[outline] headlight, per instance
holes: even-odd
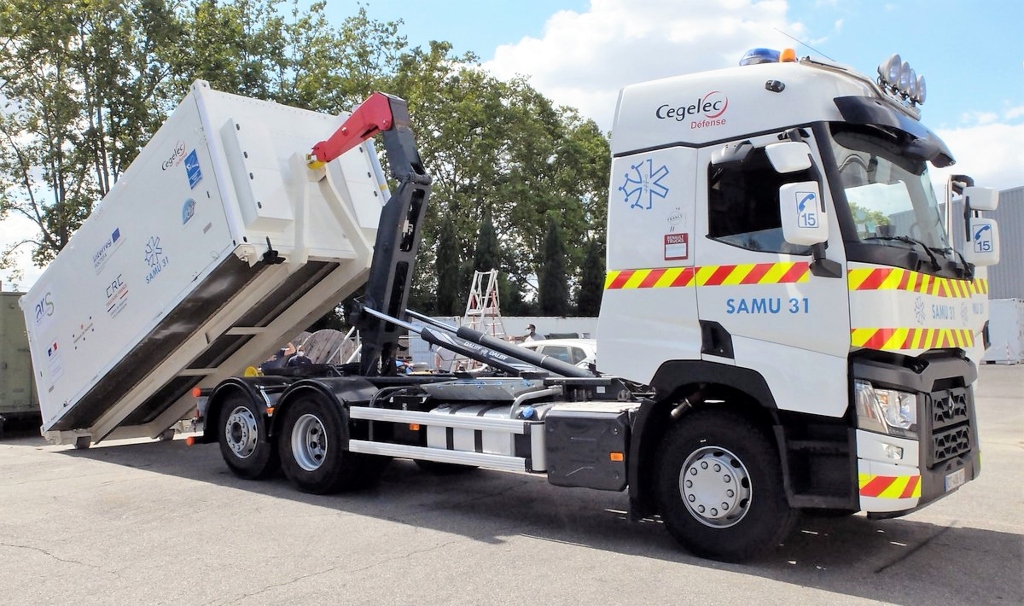
[[[862,429],[903,437],[917,439],[917,398],[915,394],[896,390],[876,388],[869,382],[858,380],[855,384],[855,402],[858,419],[858,426]]]

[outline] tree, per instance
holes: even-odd
[[[40,230],[0,252],[0,269],[11,266],[15,249],[30,243],[34,262],[41,266],[62,250],[95,205],[110,189],[196,78],[207,79],[215,89],[332,112],[349,108],[392,75],[406,40],[397,34],[398,22],[382,23],[368,19],[363,8],[336,29],[327,24],[320,1],[302,12],[296,0],[236,0],[229,2],[198,0],[187,6],[172,0],[11,0],[0,5],[0,98],[7,103],[0,115],[0,220],[12,212],[30,219]]]
[[[537,315],[537,310],[535,305],[525,300],[523,284],[510,279],[507,272],[502,272],[498,278],[499,290],[501,298],[501,309],[503,315],[512,316],[530,316]]]
[[[311,333],[326,329],[331,329],[341,331],[347,330],[348,324],[346,313],[343,305],[339,305],[330,310],[323,316],[305,329]]]
[[[452,221],[443,221],[438,240],[436,270],[437,275],[436,306],[436,312],[440,315],[453,316],[461,314],[460,303],[462,299],[460,288],[461,269],[460,252],[456,230]]]
[[[480,224],[474,260],[474,271],[486,271],[501,268],[501,253],[497,236],[495,231],[491,209],[485,209]]]
[[[564,316],[568,314],[570,306],[569,301],[569,291],[565,266],[565,246],[563,242],[560,229],[553,216],[549,216],[547,231],[544,243],[544,261],[540,271],[538,300],[541,313],[545,315],[556,316]]]
[[[600,311],[600,307],[603,294],[605,273],[605,263],[603,247],[601,241],[595,238],[587,242],[585,255],[581,273],[577,305],[577,313],[581,316],[597,316]]]
[[[476,259],[472,247],[484,211],[490,211],[500,249],[508,261],[504,267],[511,281],[529,291],[541,264],[547,212],[557,211],[561,228],[573,244],[566,252],[566,274],[577,276],[584,252],[576,244],[603,233],[609,152],[607,141],[592,121],[582,119],[574,110],[556,108],[523,79],[501,82],[471,64],[476,57],[454,55],[450,44],[437,42],[425,49],[417,48],[402,56],[392,90],[408,100],[424,163],[434,179],[432,205],[426,218],[424,249],[435,252],[441,216],[454,222],[464,258]]]
[[[307,11],[301,11],[296,0],[235,0],[231,2],[199,0],[189,16],[186,34],[179,42],[175,78],[182,92],[196,78],[208,80],[215,89],[319,111],[334,113],[351,109],[374,91],[387,89],[386,83],[396,68],[399,55],[406,47],[406,38],[397,33],[402,21],[380,22],[369,19],[364,6],[335,29],[329,24],[323,12],[326,2],[313,2]],[[291,4],[291,21],[281,10],[284,4]]]
[[[94,203],[106,194],[161,121],[161,101],[167,95],[165,50],[182,31],[168,3],[160,0],[8,0],[0,9],[0,95],[7,103],[0,113],[0,220],[13,212],[32,221],[40,231],[14,243],[0,254],[0,268],[11,265],[14,251],[25,244],[33,245],[32,260],[40,266],[52,259],[66,244],[91,211]]]
[[[348,109],[377,89],[407,98],[424,163],[434,180],[410,302],[421,309],[433,307],[437,296],[462,298],[474,264],[498,266],[508,278],[508,300],[528,308],[534,300],[549,212],[555,212],[567,246],[563,261],[567,281],[578,282],[584,253],[578,244],[603,235],[609,143],[594,124],[569,108],[558,108],[521,78],[502,82],[480,69],[473,54],[457,54],[446,41],[408,49],[400,23],[369,20],[363,7],[336,28],[326,21],[323,2],[314,2],[304,11],[295,0],[10,0],[0,5],[0,99],[9,104],[0,114],[0,217],[17,212],[36,223],[40,233],[15,244],[33,244],[33,260],[41,266],[58,253],[197,78],[206,79],[215,89],[333,113]],[[432,268],[447,252],[455,255],[454,285],[442,285]],[[455,230],[445,248],[438,243],[445,221]],[[10,250],[0,254],[0,268],[11,264]]]

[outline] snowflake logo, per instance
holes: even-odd
[[[963,325],[966,326],[968,323],[969,317],[969,312],[968,307],[966,303],[961,303],[961,320]]]
[[[162,250],[159,237],[151,237],[147,243],[145,249],[146,261],[152,269],[161,266]]]
[[[916,320],[919,325],[923,325],[925,320],[925,305],[922,297],[919,296],[915,299],[914,310]]]
[[[631,173],[626,173],[624,183],[618,188],[624,195],[624,201],[630,204],[630,208],[651,210],[653,206],[653,198],[656,196],[665,199],[670,189],[660,183],[669,173],[667,166],[662,164],[656,171],[653,166],[653,160],[647,158],[645,167],[643,161],[635,165],[631,165]]]

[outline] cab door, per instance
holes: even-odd
[[[696,296],[690,280],[694,259],[691,249],[695,211],[695,182],[700,174],[696,169],[697,149],[684,147],[671,147],[615,157],[612,162],[608,209],[607,250],[607,274],[597,333],[597,344],[602,372],[648,384],[666,360],[693,359],[699,357],[701,337],[697,319]]]
[[[850,308],[845,270],[846,262],[838,224],[813,139],[807,136],[814,165],[810,169],[781,175],[774,169],[764,146],[780,141],[779,133],[702,148],[698,153],[697,199],[696,230],[701,237],[694,247],[697,303],[704,340],[701,359],[752,369],[764,377],[780,409],[839,416],[847,404],[847,359],[850,343]],[[829,239],[825,246],[825,258],[838,263],[839,275],[815,275],[811,248],[788,243],[783,237],[778,189],[787,183],[818,181],[829,229]]]

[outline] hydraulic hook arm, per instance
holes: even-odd
[[[317,143],[307,157],[307,165],[312,169],[318,169],[377,134],[382,134],[391,176],[398,181],[398,186],[381,211],[368,280],[354,318],[362,343],[360,358],[360,373],[366,376],[395,374],[399,337],[405,330],[360,310],[368,309],[395,317],[403,317],[407,305],[430,188],[431,178],[425,171],[413,136],[406,102],[400,98],[375,92],[354,110],[346,121],[328,140]]]

